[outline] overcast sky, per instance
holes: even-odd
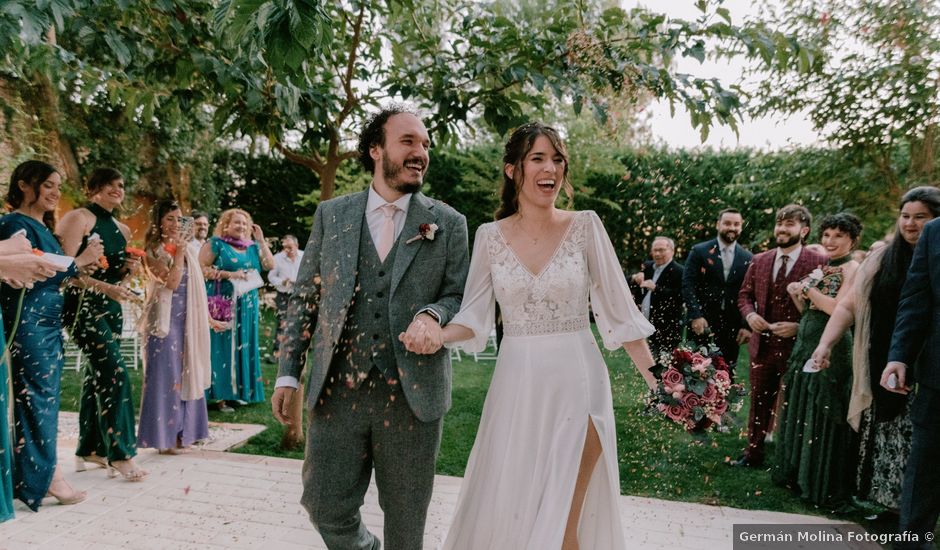
[[[713,127],[704,145],[719,148],[753,147],[768,150],[776,150],[792,145],[807,145],[817,143],[819,139],[810,122],[803,116],[792,116],[788,118],[777,115],[770,119],[747,119],[739,125],[738,138],[729,128],[720,125]],[[699,132],[692,128],[688,114],[681,105],[677,105],[674,117],[670,117],[668,101],[657,101],[651,107],[651,126],[653,139],[664,143],[673,148],[688,148],[701,146]],[[717,77],[727,86],[736,83],[740,78],[745,65],[743,60],[733,60],[723,59],[718,62],[708,59],[700,64],[696,59],[680,57],[676,66],[676,71],[709,78]],[[623,6],[628,9],[638,6],[643,6],[670,17],[694,20],[702,13],[694,6],[694,0],[621,0]],[[729,9],[733,23],[740,24],[746,16],[756,16],[758,3],[751,0],[726,0],[722,5]]]

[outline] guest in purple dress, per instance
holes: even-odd
[[[180,235],[181,209],[174,200],[161,200],[155,204],[150,228],[146,238],[146,266],[151,277],[145,309],[141,319],[141,329],[146,339],[144,381],[138,432],[138,446],[156,448],[162,453],[175,454],[186,452],[193,443],[208,437],[208,419],[204,392],[211,380],[211,367],[208,308],[204,281],[196,254],[187,244],[192,235]]]

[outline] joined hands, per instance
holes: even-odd
[[[399,334],[399,340],[404,344],[406,349],[412,353],[428,355],[435,353],[443,346],[443,334],[441,326],[432,316],[425,313],[420,313],[412,322],[409,326],[406,332]]]

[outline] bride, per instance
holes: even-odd
[[[648,369],[654,362],[644,338],[655,331],[635,305],[607,233],[593,211],[574,212],[557,209],[554,204],[562,187],[571,198],[566,149],[555,129],[532,122],[515,130],[504,149],[504,179],[496,221],[482,225],[476,234],[469,276],[460,313],[438,335],[450,347],[459,345],[468,351],[482,351],[493,327],[496,301],[501,307],[505,335],[484,407],[480,426],[470,457],[455,516],[443,548],[461,550],[625,549],[618,504],[619,482],[615,424],[608,373],[589,324],[589,302],[606,349],[625,348],[649,386],[656,384]]]

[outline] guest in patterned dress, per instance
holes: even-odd
[[[252,222],[250,215],[242,209],[231,209],[222,213],[215,229],[215,235],[203,245],[199,258],[205,275],[207,292],[210,296],[221,295],[229,299],[233,305],[231,319],[224,324],[214,323],[211,336],[212,369],[211,386],[207,392],[207,399],[218,402],[219,409],[230,413],[231,405],[264,402],[264,386],[261,374],[259,346],[259,299],[257,290],[263,283],[260,277],[261,268],[268,270],[274,267],[274,259],[260,227]],[[243,283],[256,276],[259,283],[255,288],[239,293],[232,281]]]
[[[197,257],[198,252],[188,245],[191,235],[180,235],[181,209],[174,200],[161,200],[154,205],[151,225],[146,238],[146,266],[151,279],[141,328],[145,338],[145,365],[138,438],[139,447],[155,447],[165,454],[178,454],[187,452],[191,444],[209,436],[205,395],[211,376],[210,338],[208,307],[204,281]]]
[[[909,396],[887,391],[879,385],[882,366],[886,364],[901,291],[913,256],[913,250],[927,222],[940,215],[940,188],[924,186],[909,190],[901,200],[895,234],[889,246],[873,247],[857,272],[852,292],[839,302],[812,357],[822,366],[828,363],[836,340],[854,323],[853,370],[852,391],[848,409],[848,422],[860,436],[860,458],[856,478],[858,497],[895,511],[899,509],[904,468],[911,448],[912,426],[909,414]]]
[[[70,328],[73,338],[87,358],[84,367],[79,415],[80,432],[76,455],[76,469],[83,472],[86,461],[106,467],[111,475],[115,469],[128,481],[141,481],[148,473],[137,466],[133,459],[137,454],[131,382],[120,347],[120,336],[123,324],[122,302],[134,300],[135,296],[123,283],[126,278],[136,275],[142,262],[126,253],[130,229],[115,218],[114,211],[119,208],[125,196],[123,175],[111,168],[96,168],[85,185],[89,204],[66,213],[57,229],[65,253],[71,255],[82,253],[92,243],[98,240],[104,247],[103,258],[94,272],[81,277],[82,288],[74,287],[67,292],[64,310],[64,324]]]
[[[863,229],[857,217],[846,212],[826,217],[821,222],[821,242],[829,258],[828,265],[815,270],[800,281],[788,284],[787,290],[797,307],[803,311],[795,343],[784,378],[784,398],[778,431],[773,478],[777,483],[787,485],[797,490],[803,499],[818,505],[833,505],[842,503],[851,495],[854,487],[854,466],[857,461],[857,441],[845,418],[851,387],[851,333],[844,331],[834,347],[833,357],[827,369],[804,369],[804,365],[814,366],[811,356],[838,301],[850,292],[858,264],[850,257]]]

